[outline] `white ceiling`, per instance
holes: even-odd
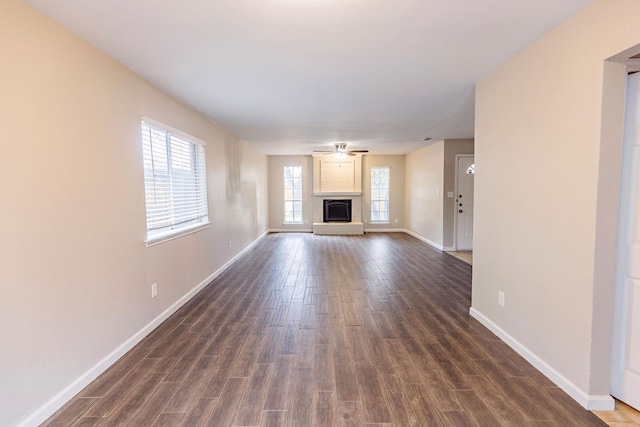
[[[313,149],[331,148],[336,141],[347,142],[350,149],[368,149],[375,154],[404,154],[426,144],[422,138],[471,138],[474,134],[474,82],[590,3],[591,0],[180,0],[26,0],[34,6],[154,84],[265,153],[270,154],[310,154]]]

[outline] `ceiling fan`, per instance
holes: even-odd
[[[318,150],[314,150],[314,152],[324,153],[328,155],[333,154],[337,158],[344,158],[348,156],[354,156],[360,153],[368,153],[368,150],[346,150],[347,143],[335,143],[335,151]]]

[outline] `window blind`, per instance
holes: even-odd
[[[199,223],[208,222],[205,151],[203,146],[171,132],[156,125],[142,122],[142,132],[147,232],[147,240],[159,234],[178,232]]]

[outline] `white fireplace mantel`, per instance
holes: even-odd
[[[360,196],[363,194],[360,192],[320,192],[312,194],[316,197],[349,197]]]

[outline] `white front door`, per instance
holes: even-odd
[[[613,396],[640,410],[640,196],[640,175],[637,170],[640,165],[640,73],[628,77],[624,138],[618,245],[618,270],[616,283],[615,306],[614,335],[612,354],[612,368],[611,391]]]
[[[457,177],[456,186],[457,190],[456,199],[456,249],[460,251],[463,250],[472,250],[473,246],[473,208],[474,186],[474,173],[468,173],[469,169],[474,163],[474,155],[457,155]]]

